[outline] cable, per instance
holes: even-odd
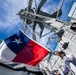
[[[37,10],[37,4],[36,0],[34,0],[35,2],[35,6]]]
[[[33,32],[33,30],[25,23],[24,23],[26,27],[30,30],[31,30],[31,31],[35,36],[39,38],[40,37],[36,36],[35,32]],[[26,30],[25,33],[27,33]]]
[[[65,0],[62,0],[60,8],[61,10],[64,3]],[[57,14],[56,19],[57,19],[60,11],[58,11]]]

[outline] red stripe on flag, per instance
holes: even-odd
[[[37,65],[41,60],[42,62],[42,60],[49,52],[49,51],[38,44],[31,40],[30,43],[25,46],[21,51],[13,60],[15,62],[20,62],[34,66]]]

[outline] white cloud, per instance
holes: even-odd
[[[20,9],[25,8],[27,6],[27,0],[5,0],[2,7],[3,10],[5,10],[5,12],[7,13],[6,15],[4,14],[5,16],[2,16],[6,18],[6,21],[5,22],[4,21],[0,22],[1,24],[4,24],[4,22],[6,27],[8,26],[20,22],[20,20],[19,17],[16,14],[19,12]],[[1,6],[0,6],[1,7]],[[5,16],[6,16],[6,17]]]
[[[5,13],[2,13],[3,17],[4,17],[5,21],[0,20],[0,24],[2,28],[4,26],[4,27],[8,27],[10,25],[19,23],[21,20],[20,20],[18,15],[16,15],[21,9],[26,8],[28,4],[28,0],[4,0],[3,4],[1,5],[0,6],[4,11],[5,9]],[[37,5],[39,2],[39,0],[37,0]],[[4,14],[7,13],[6,15]],[[34,6],[34,3],[33,4]],[[5,24],[6,25],[4,25],[4,24]]]

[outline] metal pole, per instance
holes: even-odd
[[[52,67],[52,70],[53,68],[59,59],[59,56],[55,61]]]

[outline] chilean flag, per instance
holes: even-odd
[[[39,44],[32,39],[31,39],[25,34],[24,33],[21,29],[18,34],[15,34],[11,36],[4,40],[6,41],[2,42],[0,49],[0,57],[4,57],[6,60],[14,62],[18,62],[28,64],[33,66],[37,65],[41,60],[42,62],[42,60],[50,51]]]

